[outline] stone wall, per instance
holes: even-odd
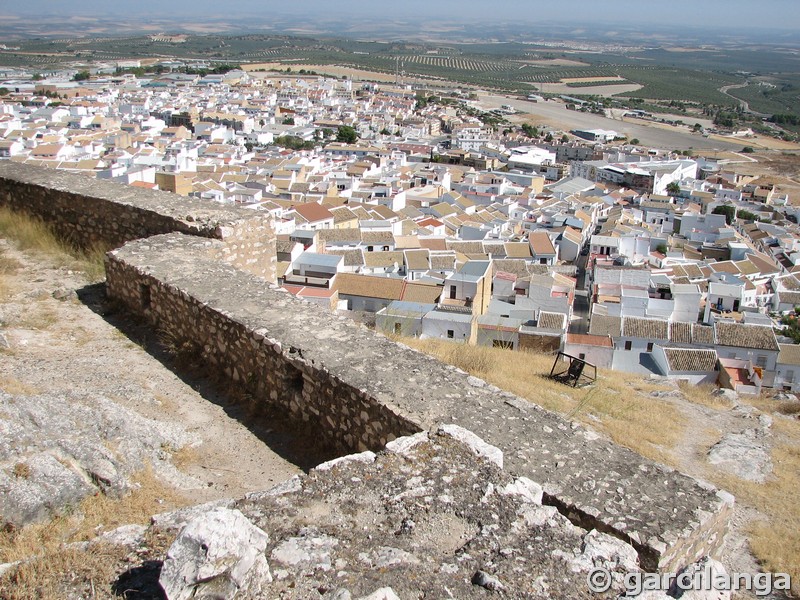
[[[733,497],[605,440],[562,417],[374,333],[361,326],[294,297],[274,285],[275,239],[267,221],[252,211],[131,188],[55,171],[41,171],[11,163],[0,164],[0,204],[28,211],[53,224],[62,235],[85,247],[99,242],[116,248],[106,257],[107,295],[163,332],[175,347],[195,355],[214,373],[247,392],[242,395],[255,415],[268,408],[284,410],[324,442],[344,452],[378,449],[395,438],[435,427],[437,423],[458,423],[504,452],[506,470],[515,477],[526,477],[542,485],[545,502],[581,527],[609,533],[633,545],[645,570],[674,570],[718,549],[732,509]]]
[[[214,372],[243,389],[250,400],[249,409],[256,416],[269,405],[287,411],[295,422],[305,424],[312,434],[340,452],[381,448],[395,437],[419,431],[417,425],[349,380],[345,372],[330,371],[309,349],[309,343],[330,334],[319,321],[319,314],[336,319],[313,304],[298,305],[293,297],[217,259],[226,249],[222,243],[174,234],[154,237],[109,253],[106,266],[108,296],[124,304],[131,311],[144,317],[181,351],[197,356]],[[294,322],[287,316],[282,327],[284,313],[301,309],[317,317],[299,318]],[[347,347],[348,327],[336,333],[341,348]]]
[[[52,169],[43,169],[2,160],[0,164],[0,205],[35,216],[50,225],[62,239],[79,248],[116,248],[129,241],[170,232],[179,232],[202,237],[221,239],[228,242],[218,255],[241,269],[275,282],[276,257],[274,232],[269,218],[247,209],[202,200],[185,198],[171,193],[142,189]]]
[[[221,243],[173,234],[130,243],[110,253],[107,262],[107,293],[166,333],[178,346],[193,348],[210,370],[247,389],[251,409],[257,411],[269,405],[285,408],[328,444],[343,451],[377,450],[394,438],[430,428],[441,422],[461,424],[504,452],[508,472],[529,478],[543,485],[545,503],[555,507],[577,525],[612,534],[635,546],[646,569],[675,569],[717,549],[733,504],[730,496],[600,438],[596,434],[528,402],[335,315],[215,259]]]

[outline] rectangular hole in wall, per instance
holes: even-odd
[[[149,284],[139,284],[139,293],[141,305],[141,309],[146,309],[150,308],[151,304],[151,292]]]

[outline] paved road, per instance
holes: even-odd
[[[537,102],[537,103],[495,95],[480,95],[480,105],[488,109],[498,108],[504,104],[508,104],[518,111],[523,111],[539,118],[545,122],[561,129],[602,129],[613,130],[625,135],[630,139],[638,138],[643,145],[669,149],[696,149],[741,150],[743,142],[739,141],[730,142],[702,137],[702,135],[676,129],[668,129],[611,119],[595,114],[567,110],[564,104],[555,101]]]

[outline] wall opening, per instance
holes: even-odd
[[[146,284],[139,284],[139,294],[140,298],[141,308],[145,310],[151,308],[151,290],[150,285]]]

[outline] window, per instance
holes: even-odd
[[[756,359],[756,364],[757,366],[762,368],[766,368],[767,364],[767,356],[762,355],[758,355]]]
[[[652,352],[653,348],[653,343],[651,342],[647,344],[647,350],[645,350],[649,353]]]
[[[585,353],[579,353],[578,359],[584,360],[586,355]]]
[[[394,323],[394,333],[398,335],[401,334],[401,323]]]
[[[449,295],[450,299],[455,299],[456,297],[457,290],[457,286],[453,285],[451,285]]]
[[[625,344],[625,349],[626,351],[630,351],[632,348],[632,341],[626,341]]]
[[[454,337],[454,330],[447,330],[447,338],[449,339],[453,339]]]

